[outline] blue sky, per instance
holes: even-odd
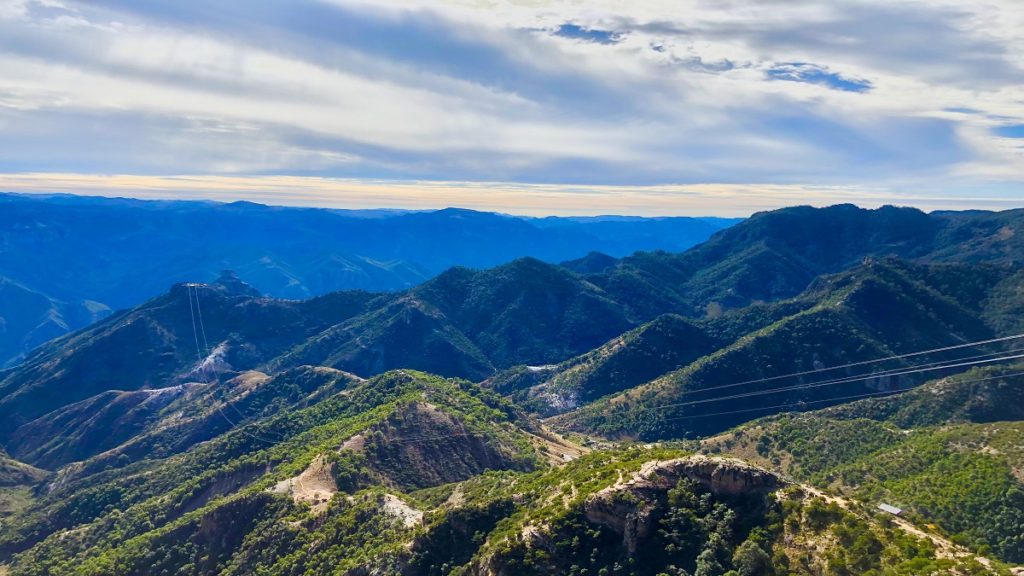
[[[674,0],[670,1],[440,0],[435,1],[347,0],[100,0],[84,3],[44,0],[0,0],[0,190],[156,197],[247,199],[283,204],[424,208],[456,205],[518,213],[744,214],[788,204],[893,203],[927,208],[1001,208],[1024,205],[1024,3],[1014,0],[969,3],[940,0]]]

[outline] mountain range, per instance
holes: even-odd
[[[1010,574],[1024,559],[1024,478],[1021,459],[1024,376],[1024,211],[925,213],[893,206],[872,210],[843,205],[821,209],[798,207],[757,214],[686,250],[609,254],[593,249],[561,259],[524,257],[489,268],[456,266],[400,291],[346,290],[304,299],[273,299],[231,272],[210,283],[179,281],[168,292],[43,344],[0,375],[0,558],[14,574],[733,574]],[[898,504],[907,514],[896,518],[876,510],[879,503]],[[564,225],[547,220],[529,225],[545,231]]]
[[[422,212],[375,210],[338,210],[272,207],[247,202],[153,201],[89,197],[0,194],[0,365],[17,363],[30,350],[47,340],[89,324],[115,310],[132,307],[163,292],[171,283],[213,279],[224,269],[231,269],[263,294],[280,298],[303,299],[345,289],[387,291],[410,288],[457,264],[481,269],[529,255],[552,263],[584,256],[593,249],[617,257],[649,249],[683,250],[707,239],[712,233],[735,223],[738,219],[593,217],[587,218],[526,218],[456,209]]]

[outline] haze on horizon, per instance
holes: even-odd
[[[198,198],[351,208],[437,208],[453,206],[518,214],[748,215],[755,211],[795,204],[911,205],[925,209],[1008,208],[1024,205],[1024,3],[1006,0],[967,5],[949,0],[727,1],[414,0],[285,0],[207,2],[0,0],[0,191],[53,192],[147,198]]]

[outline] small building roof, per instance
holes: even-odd
[[[895,515],[899,516],[903,512],[900,508],[884,503],[880,503],[878,506],[879,509],[885,512]]]

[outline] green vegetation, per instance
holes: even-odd
[[[22,366],[0,374],[0,568],[27,575],[186,574],[257,575],[400,574],[411,576],[526,574],[697,576],[1007,574],[1003,561],[1024,562],[1024,369],[1014,365],[854,379],[841,385],[819,385],[821,380],[1019,347],[1016,343],[875,362],[879,358],[997,337],[1019,328],[1024,302],[1015,233],[1021,213],[957,215],[890,208],[870,212],[844,206],[823,210],[796,208],[759,215],[685,254],[643,253],[619,260],[595,255],[559,266],[525,258],[487,271],[456,268],[401,294],[345,292],[305,301],[264,300],[235,278],[199,288],[175,286],[169,294],[44,346]],[[202,300],[205,322],[194,332],[189,295],[195,289]],[[905,509],[904,519],[877,512],[882,501]],[[905,393],[849,403],[851,396]]]
[[[588,278],[646,320],[669,310],[695,317],[717,309],[741,308],[760,301],[769,302],[796,296],[816,277],[856,267],[863,259],[892,257],[931,262],[982,262],[1019,265],[1023,251],[1021,211],[924,214],[916,209],[887,206],[876,210],[864,210],[850,204],[820,209],[802,206],[760,213],[711,237],[708,241],[682,254],[639,253]]]
[[[961,420],[972,413],[987,422],[988,412],[971,412],[952,399],[966,400],[966,407],[977,406],[976,397],[963,391],[977,389],[974,378],[1006,372],[1008,368],[993,368],[956,378],[936,381],[898,398],[864,401],[819,412],[794,416],[781,416],[750,424],[728,434],[704,442],[706,450],[733,454],[761,463],[797,478],[853,497],[871,506],[884,501],[907,510],[922,523],[934,523],[957,541],[1012,562],[1024,562],[1024,485],[1020,472],[1024,469],[1024,422],[948,425],[940,417],[944,410],[948,420]],[[1016,395],[1024,385],[1024,379],[1018,377],[985,381],[984,390]],[[877,420],[849,417],[856,414],[881,417]],[[949,397],[926,405],[926,398]],[[896,421],[902,426],[916,426],[910,431],[893,426]]]
[[[0,487],[5,487],[27,485],[31,485],[37,483],[46,477],[46,471],[13,459],[0,449]]]
[[[582,505],[570,507],[552,519],[540,537],[551,542],[550,546],[540,546],[528,539],[498,551],[504,569],[517,574],[569,574],[574,576],[593,573],[630,574],[721,574],[735,565],[749,574],[766,574],[771,570],[771,560],[764,547],[771,548],[771,542],[763,527],[770,521],[765,517],[773,512],[771,502],[763,496],[742,498],[719,498],[697,482],[683,479],[665,493],[664,500],[644,512],[660,518],[653,527],[653,532],[641,543],[646,553],[639,554],[623,545],[622,536],[607,526],[591,522]],[[624,493],[619,496],[621,505],[628,508],[635,502],[635,495]]]
[[[851,396],[910,388],[931,376],[927,373],[882,379],[867,378],[837,386],[805,386],[817,382],[814,376],[759,382],[767,378],[945,346],[958,342],[991,338],[993,329],[982,322],[976,302],[956,300],[954,291],[941,280],[950,276],[947,266],[922,266],[887,260],[867,263],[850,271],[818,280],[805,294],[791,301],[748,309],[706,322],[710,334],[734,335],[749,329],[730,343],[684,367],[556,418],[554,422],[563,429],[612,436],[638,437],[646,440],[701,436],[717,433],[756,417],[805,406],[823,407]],[[890,369],[930,360],[924,355],[910,359],[826,374],[824,379],[871,373],[872,369]],[[731,393],[740,394],[781,387],[790,389],[763,395],[736,398],[723,402],[716,399],[730,394],[712,391],[719,385],[748,382]],[[958,295],[967,299],[974,291],[964,289]]]
[[[118,313],[82,331],[54,340],[38,349],[17,369],[0,374],[0,438],[11,452],[11,436],[17,428],[61,408],[111,390],[124,391],[164,387],[196,380],[208,380],[211,375],[193,373],[197,353],[186,285],[176,285],[170,292],[132,310]],[[299,302],[263,299],[232,293],[227,287],[215,284],[198,289],[210,346],[224,345],[223,362],[236,369],[255,367],[281,354],[297,339],[309,338],[330,326],[356,315],[376,296],[361,292],[336,294]]]
[[[71,477],[8,525],[0,538],[0,549],[12,552],[29,549],[18,566],[50,566],[100,556],[126,539],[176,529],[229,502],[253,498],[281,480],[299,475],[318,455],[335,453],[339,446],[357,434],[370,437],[364,450],[344,453],[335,458],[339,484],[351,490],[366,485],[417,485],[438,478],[448,481],[462,479],[490,468],[527,469],[536,466],[540,458],[525,431],[536,427],[513,406],[498,396],[463,381],[448,380],[419,373],[393,372],[328,397],[313,406],[275,416],[259,424],[239,428],[182,454],[161,460],[151,460],[82,477]],[[438,406],[432,419],[414,419],[411,431],[402,426],[415,406]],[[409,453],[420,457],[432,450],[435,468],[402,466]],[[73,545],[58,532],[70,529],[80,536]],[[400,447],[398,452],[378,449],[374,442]],[[452,425],[457,426],[461,436],[453,436]]]
[[[708,485],[685,478],[666,483],[652,477],[656,489],[622,487],[620,479],[636,473],[642,462],[653,458],[665,462],[685,455],[666,449],[595,453],[558,469],[521,477],[502,475],[470,480],[455,488],[463,502],[460,507],[483,511],[486,503],[517,501],[516,511],[497,523],[491,532],[472,539],[484,541],[467,564],[450,563],[451,574],[468,574],[487,566],[487,573],[541,574],[735,574],[769,575],[774,574],[941,574],[955,568],[965,574],[1005,573],[1000,567],[987,568],[971,559],[939,559],[933,545],[871,516],[863,516],[807,496],[796,488],[775,492],[753,492],[732,496],[710,490]]]
[[[702,328],[678,315],[666,314],[603,345],[592,351],[554,366],[537,368],[518,367],[499,374],[485,384],[540,413],[547,415],[564,412],[612,393],[616,393],[642,384],[656,377],[684,366],[713,350],[716,343]]]
[[[34,501],[33,486],[45,480],[49,474],[45,471],[12,459],[0,448],[0,527],[11,518],[16,517]]]
[[[1024,373],[1024,363],[976,368],[934,381],[898,396],[862,400],[827,409],[823,413],[834,418],[866,418],[889,422],[902,428],[911,428],[935,425],[951,422],[973,422],[977,423],[1024,420]]]
[[[676,447],[634,448],[593,452],[557,468],[527,469],[541,464],[530,455],[530,422],[506,402],[471,384],[415,374],[389,373],[298,412],[275,421],[275,430],[296,429],[294,437],[268,447],[235,432],[184,454],[106,476],[77,480],[95,487],[64,490],[32,506],[13,539],[5,534],[3,546],[29,547],[11,557],[11,574],[266,574],[403,573],[417,576],[478,573],[565,574],[753,574],[937,574],[954,568],[962,574],[1005,573],[998,565],[986,573],[971,558],[941,559],[930,544],[870,516],[831,507],[793,488],[778,490],[779,481],[739,462],[709,463],[733,468],[724,476],[750,483],[751,491],[723,492],[705,459],[693,459]],[[436,477],[427,472],[417,483],[399,474],[379,449],[397,449],[425,437],[423,413],[405,408],[444,401],[452,408],[444,413],[510,456],[504,470],[455,472],[461,481],[434,485]],[[297,499],[275,488],[282,480],[295,477],[323,455],[338,489],[326,501]],[[331,450],[356,434],[377,443],[359,449]],[[458,449],[446,444],[432,444],[435,463],[446,462]],[[57,508],[68,495],[84,495],[70,508]],[[54,519],[75,518],[75,523],[57,527]],[[634,521],[649,528],[638,531],[624,528]]]

